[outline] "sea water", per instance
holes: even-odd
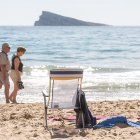
[[[24,90],[20,90],[17,97],[19,102],[43,102],[42,91],[44,89],[48,90],[49,80],[49,70],[53,68],[69,68],[67,67],[76,68],[81,68],[84,70],[83,81],[82,87],[86,94],[87,100],[101,100],[136,99],[140,99],[140,27],[132,27],[96,26],[86,27],[88,26],[57,26],[35,27],[31,26],[29,27],[9,26],[0,26],[0,44],[7,42],[11,45],[11,51],[9,55],[10,60],[12,56],[16,51],[17,46],[22,45],[26,47],[27,51],[23,57],[21,57],[24,64],[24,68],[22,78],[25,88]],[[3,87],[0,91],[0,102],[5,102],[4,98]],[[11,84],[10,93],[13,89],[13,85],[11,79],[10,81]]]

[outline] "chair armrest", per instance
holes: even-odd
[[[49,97],[47,91],[45,90],[43,90],[42,93],[44,97]]]

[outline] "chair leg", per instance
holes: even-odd
[[[47,107],[45,107],[45,127],[48,128],[47,119]]]
[[[47,119],[47,109],[48,109],[46,105],[46,97],[44,95],[44,117],[45,123],[45,127],[48,128]]]

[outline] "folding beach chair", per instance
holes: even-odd
[[[44,100],[45,120],[45,124],[47,128],[48,126],[47,122],[48,118],[48,112],[47,114],[48,109],[77,109],[75,106],[77,90],[80,89],[81,89],[82,83],[83,74],[83,70],[81,69],[52,69],[51,71],[50,69],[49,80],[49,88],[47,93],[45,89],[43,92]]]

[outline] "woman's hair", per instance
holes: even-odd
[[[21,46],[17,48],[17,52],[24,52],[22,53],[26,52],[26,49],[24,47]]]

